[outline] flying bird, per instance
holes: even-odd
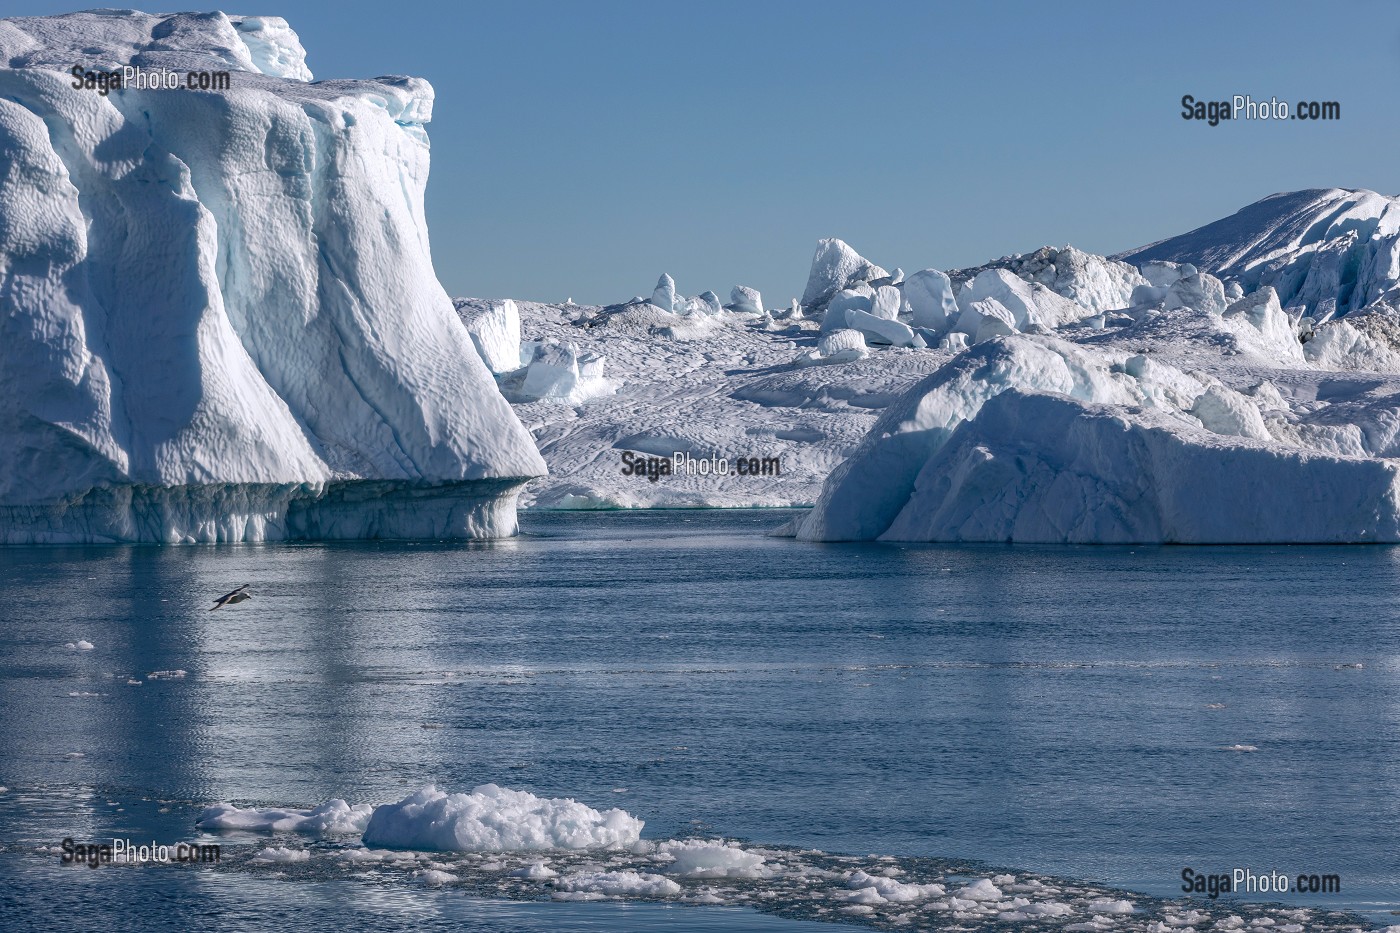
[[[251,594],[247,592],[250,584],[245,584],[222,596],[215,600],[215,605],[208,611],[213,611],[226,605],[235,604],[252,598]]]

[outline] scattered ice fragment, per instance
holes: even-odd
[[[251,859],[256,862],[273,863],[292,863],[310,860],[310,851],[306,849],[295,849],[281,846],[264,848],[258,851]]]
[[[431,887],[435,887],[457,882],[460,880],[458,876],[445,871],[429,869],[421,872],[419,876],[426,885]]]
[[[295,832],[310,835],[350,835],[364,832],[374,808],[368,805],[351,806],[344,799],[334,799],[313,809],[253,808],[239,808],[227,803],[218,803],[204,809],[196,823],[197,828],[208,832],[221,831],[242,831],[266,833],[283,832]]]
[[[765,858],[759,854],[745,851],[741,847],[718,840],[694,840],[690,841],[669,841],[658,844],[657,856],[672,859],[666,870],[668,874],[689,878],[760,878],[769,872],[765,868]]]
[[[1105,898],[1091,901],[1087,906],[1088,910],[1095,914],[1116,915],[1130,914],[1134,912],[1134,905],[1126,899],[1117,899]]]
[[[963,900],[976,901],[990,901],[999,900],[1004,897],[1003,892],[995,886],[990,879],[980,879],[974,883],[966,886],[956,891],[953,896]]]
[[[611,897],[672,897],[680,893],[681,887],[677,882],[659,875],[625,870],[616,871],[579,872],[557,878],[553,882],[558,890],[564,892],[594,894]]]

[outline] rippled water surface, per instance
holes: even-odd
[[[1400,908],[1400,550],[1385,548],[1080,548],[811,545],[766,536],[786,512],[525,513],[521,539],[478,545],[389,544],[0,550],[0,920],[71,916],[117,928],[139,914],[144,928],[390,929],[438,924],[456,929],[820,929],[800,911],[627,902],[583,904],[493,897],[491,890],[436,890],[326,871],[248,871],[237,860],[257,842],[225,840],[233,857],[217,868],[78,869],[40,850],[64,838],[189,841],[200,807],[212,801],[309,806],[337,797],[367,804],[397,799],[428,783],[461,792],[486,782],[627,810],[647,821],[643,837],[723,836],[769,847],[979,862],[1170,898],[1179,896],[1183,867],[1339,874],[1341,894],[1252,898],[1359,912],[1380,927]],[[255,599],[211,613],[212,598],[246,581]]]

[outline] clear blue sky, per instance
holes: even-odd
[[[1191,229],[1275,191],[1334,185],[1400,193],[1400,8],[1394,2],[1308,3],[1002,3],[618,0],[370,3],[353,0],[241,0],[237,12],[283,15],[300,34],[317,78],[404,73],[427,77],[437,89],[428,213],[438,275],[451,294],[602,303],[649,292],[660,272],[670,271],[685,294],[746,284],[761,288],[770,307],[801,293],[815,240],[839,235],[875,262],[891,268],[957,267],[1053,243],[1110,253]],[[1340,122],[1206,125],[1181,119],[1181,96],[1211,99],[1234,95],[1341,101]],[[82,8],[46,0],[8,0],[5,15],[33,15]]]

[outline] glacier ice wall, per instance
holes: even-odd
[[[433,272],[423,207],[433,89],[416,78],[312,82],[297,36],[277,18],[103,11],[0,22],[0,541],[231,541],[294,537],[476,536],[513,533],[515,490],[546,470],[530,438],[492,382]],[[228,72],[228,90],[74,88],[73,65],[92,71],[136,68]]]

